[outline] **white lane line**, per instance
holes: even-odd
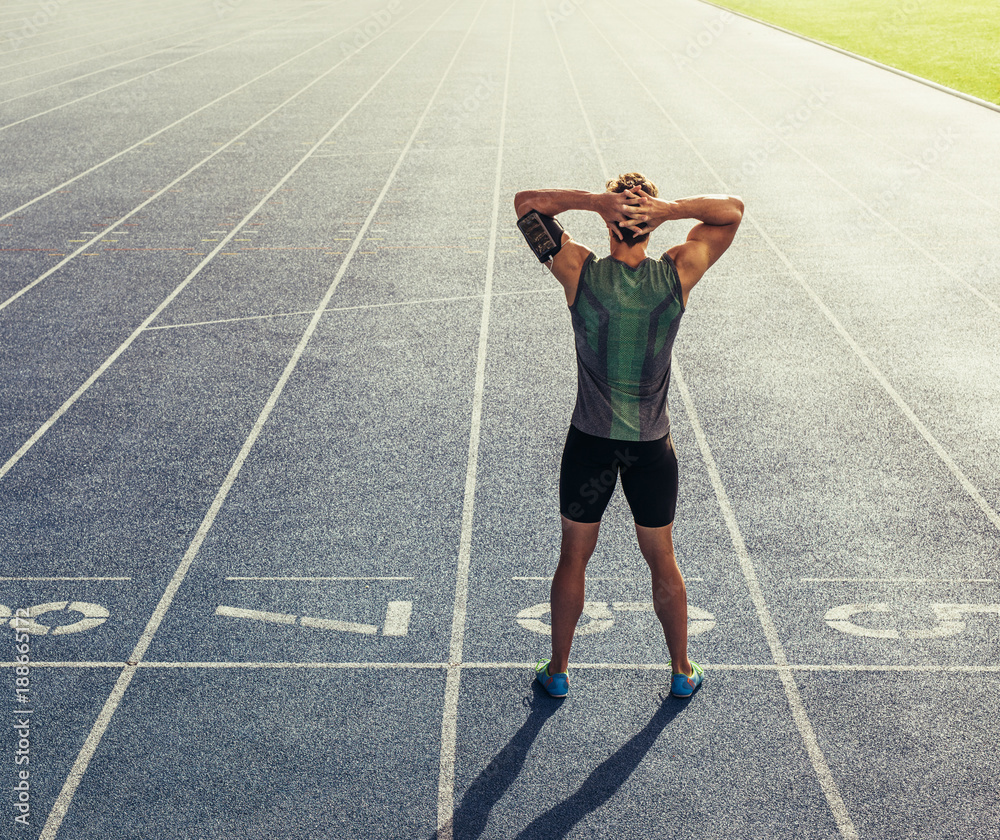
[[[105,577],[83,576],[62,576],[40,577],[31,576],[15,577],[10,577],[0,576],[0,581],[128,581],[132,579],[130,576],[109,576]]]
[[[63,190],[68,186],[128,153],[147,144],[156,137],[179,125],[192,117],[262,79],[324,44],[348,31],[348,27],[266,71],[169,124],[148,135],[135,143],[43,193],[0,216],[0,222],[24,210],[39,201]],[[226,149],[225,145],[207,156],[178,179],[170,183],[165,189],[170,189],[183,178]],[[236,140],[258,125],[309,87],[313,83],[280,104],[277,108],[236,136]],[[106,230],[97,233],[97,239],[119,226],[129,216],[125,216]],[[137,210],[145,206],[160,195],[162,191],[142,203]],[[0,309],[5,308],[18,295],[0,304]],[[59,267],[69,261],[73,255],[55,267]],[[96,240],[92,239],[83,248],[89,247]]]
[[[287,19],[278,17],[273,24],[238,37],[219,45],[195,54],[161,66],[149,71],[79,97],[48,109],[10,123],[0,125],[0,132],[64,108],[70,106],[152,75],[169,68],[200,58],[244,40],[254,37],[276,27],[300,18],[314,14],[319,10],[313,9],[296,17]]]
[[[456,668],[463,670],[521,670],[533,668],[535,662],[463,662],[456,666],[445,662],[309,662],[266,661],[250,662],[214,661],[166,661],[144,660],[135,664],[136,669],[260,669],[425,670],[445,670]],[[826,664],[799,664],[786,666],[788,671],[825,673],[848,672],[895,673],[960,673],[977,674],[1000,673],[1000,665],[873,665],[842,663]],[[669,663],[574,663],[572,668],[584,670],[630,671],[671,671]],[[31,661],[31,667],[60,668],[125,668],[130,664],[122,661],[39,661]],[[754,672],[777,672],[784,669],[776,664],[750,664],[705,662],[703,666],[715,671]],[[0,668],[24,667],[22,662],[0,662]]]
[[[413,577],[390,576],[228,576],[224,579],[231,581],[305,581],[309,582],[324,581],[406,581],[413,580]]]
[[[329,307],[325,312],[330,313],[427,304],[434,303],[483,299],[483,294],[467,295],[364,304],[341,307]],[[249,321],[298,316],[312,314],[312,310],[304,310],[201,321],[149,326],[147,330],[164,330]],[[533,294],[552,294],[556,292],[562,292],[562,288],[493,292],[493,297],[526,295]]]
[[[442,716],[440,766],[438,787],[437,840],[453,840],[454,793],[458,707],[461,671],[468,604],[471,544],[488,341],[501,189],[503,158],[516,7],[516,0],[510,3],[510,22],[493,194],[493,204],[485,276],[485,282],[477,357],[476,374],[470,423],[470,435],[462,517],[462,525],[457,563],[452,628]]]
[[[123,661],[119,662],[113,661],[54,661],[32,660],[29,667],[68,668],[122,668],[126,667],[127,663]],[[15,662],[0,662],[0,667],[15,667],[19,664]]]
[[[962,578],[900,578],[874,577],[860,578],[837,577],[825,578],[803,577],[799,581],[806,582],[842,582],[865,583],[990,583],[997,583],[995,579],[978,578],[974,579]]]
[[[862,363],[895,403],[902,413],[927,442],[994,526],[1000,531],[1000,515],[986,500],[942,446],[853,338],[764,229],[752,213],[746,213],[743,218],[748,220],[802,288]],[[723,190],[728,186],[674,119],[669,112],[652,93],[627,60],[623,57],[591,19],[585,10],[581,8],[583,14],[637,81],[649,98],[665,116],[677,133],[691,149]]]
[[[221,605],[216,608],[215,615],[245,619],[258,620],[266,622],[290,625],[295,624],[296,620],[295,615],[277,613],[248,609],[237,608]]]
[[[788,660],[774,624],[754,567],[741,533],[708,442],[703,430],[694,404],[675,356],[672,367],[674,375],[725,522],[727,527],[756,612],[783,685],[793,718],[843,840],[858,840],[858,834],[839,789],[820,746],[788,664]]]
[[[586,110],[583,104],[581,96],[560,39],[555,26],[555,16],[548,12],[548,4],[543,0],[543,6],[560,54],[574,94],[576,98],[590,138],[592,146],[605,180],[608,180],[608,168],[598,143]]]
[[[340,307],[328,307],[325,312],[330,313],[427,304],[432,303],[482,299],[482,294],[469,295],[375,303]],[[207,321],[151,326],[150,330],[174,329],[275,318],[280,318],[305,315],[311,315],[313,310],[278,313],[212,320]]]
[[[351,246],[348,255],[337,272],[286,367],[218,492],[197,533],[174,574],[130,658],[130,662],[138,662],[143,658],[241,469],[314,332],[323,313],[380,206],[433,102],[432,97]],[[70,806],[72,799],[114,713],[137,670],[137,666],[130,664],[124,669],[93,726],[49,814],[38,840],[53,840]],[[255,213],[335,130],[343,121],[391,72],[425,37],[458,0],[430,24],[357,101],[277,184],[251,213]],[[389,26],[383,33],[421,8],[423,2]]]
[[[675,357],[672,361],[672,368],[719,504],[733,543],[759,621],[775,662],[779,667],[778,671],[792,715],[812,765],[843,840],[858,840],[858,835],[809,719],[791,671],[787,668],[788,661],[768,608],[753,565],[740,531],[694,405]],[[634,76],[639,79],[633,70],[583,8],[579,8],[582,14]],[[559,41],[559,36],[550,17],[555,38]],[[578,97],[580,108],[584,110],[583,101]],[[604,169],[604,179],[609,177],[608,170]],[[567,62],[567,72],[572,73]]]
[[[292,168],[228,234],[205,257],[132,333],[0,468],[0,481],[32,447],[128,349],[148,327],[227,244],[265,205],[285,182],[308,160],[309,156],[322,143],[316,143]],[[304,87],[298,92],[231,140],[226,145],[230,144],[331,72],[352,56],[347,56]],[[397,60],[338,120],[326,136],[342,124],[388,74],[403,56]],[[402,17],[393,22],[359,49],[364,49],[429,1],[425,1]],[[342,276],[357,246],[356,240],[337,274],[338,278]],[[120,224],[146,206],[148,200],[114,224]],[[169,189],[169,185],[155,195],[160,196]],[[32,286],[46,277],[50,271],[34,282]],[[187,172],[173,183],[185,177]],[[29,286],[17,294],[22,294]]]
[[[618,581],[648,583],[648,579],[632,577],[592,577],[588,575],[585,579],[589,582],[594,581]],[[517,576],[511,578],[511,580],[520,581],[553,581],[553,576]],[[701,577],[690,577],[684,576],[685,582],[699,582],[705,579]]]
[[[917,158],[891,144],[887,141],[869,132],[862,126],[840,115],[825,103],[821,102],[818,107],[830,116],[864,137],[864,142],[878,144],[912,165],[919,167],[925,176],[929,175],[952,188],[959,190],[991,211],[1000,213],[1000,208],[986,199],[940,173],[937,168],[930,168]],[[772,83],[800,97],[805,95],[801,89],[794,88],[781,79],[771,75],[753,64],[736,58],[740,71],[748,69]],[[669,18],[666,25],[696,39],[698,33],[684,25],[684,18]],[[728,51],[719,51],[728,59],[735,59],[734,55]],[[706,5],[721,9],[722,7],[710,2]],[[762,22],[745,15],[747,19],[756,22]],[[647,11],[655,8],[646,3]],[[661,42],[657,43],[666,51],[666,46]],[[726,9],[730,13],[737,14],[741,13]]]

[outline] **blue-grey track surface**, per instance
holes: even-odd
[[[255,838],[793,838],[986,840],[1000,835],[1000,561],[1000,114],[695,0],[176,0],[9,0],[0,6],[0,620],[11,625],[0,652],[0,837],[72,840]],[[609,175],[643,170],[668,198],[704,193],[741,194],[748,210],[734,245],[692,294],[677,344],[670,404],[683,475],[675,538],[691,606],[691,654],[708,676],[691,701],[669,698],[667,657],[626,503],[614,496],[589,571],[588,604],[572,654],[570,697],[556,702],[532,685],[532,662],[548,652],[547,597],[560,541],[556,477],[577,383],[570,320],[562,290],[529,253],[514,225],[513,193],[532,186],[600,189]],[[562,220],[575,238],[606,254],[606,231],[597,216],[571,211]],[[669,223],[652,235],[656,254],[683,239],[689,223]]]

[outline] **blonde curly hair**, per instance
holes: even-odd
[[[620,193],[626,190],[636,190],[641,188],[645,193],[653,197],[658,197],[658,190],[655,184],[637,171],[620,175],[606,182],[606,192]],[[619,225],[625,244],[631,245],[636,242],[642,242],[648,239],[649,234],[636,234],[631,228],[623,228]],[[643,222],[640,226],[644,226]]]

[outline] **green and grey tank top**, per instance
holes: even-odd
[[[575,300],[570,306],[578,366],[578,395],[571,421],[579,430],[598,437],[634,441],[657,440],[670,432],[667,401],[672,347],[684,309],[682,294],[675,264],[666,253],[659,261],[648,257],[634,269],[613,257],[597,258],[591,253],[584,262]]]

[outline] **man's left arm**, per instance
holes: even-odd
[[[611,193],[592,193],[584,190],[564,189],[523,190],[516,194],[514,200],[515,211],[518,218],[533,210],[545,215],[553,217],[568,210],[581,210],[597,212],[620,239],[621,235],[614,222],[631,220],[624,210],[626,203],[624,195]],[[546,264],[563,287],[569,304],[573,303],[584,262],[591,250],[574,241],[568,232],[563,231],[561,238],[561,248]]]

